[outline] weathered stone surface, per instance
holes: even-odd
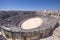
[[[45,38],[39,40],[54,40],[53,37],[54,36],[52,36]]]
[[[56,40],[60,40],[60,25],[58,28],[57,27],[53,33],[53,39]]]
[[[8,40],[5,38],[1,35],[0,36],[0,40]]]
[[[19,36],[17,35],[18,32],[20,33],[19,35],[20,35],[21,38],[21,40],[25,40],[25,39],[28,40],[29,39],[30,40],[31,39],[31,40],[39,40],[40,38],[46,37],[47,35],[49,35],[51,31],[53,31],[56,26],[57,23],[57,19],[56,18],[48,15],[40,14],[40,13],[37,14],[37,13],[34,12],[26,12],[24,11],[24,12],[20,12],[20,13],[18,12],[18,14],[16,14],[17,12],[12,12],[11,14],[9,14],[11,17],[5,18],[5,19],[0,21],[0,27],[3,30],[11,33],[11,36],[12,36],[12,32],[13,32],[13,34],[16,33],[15,35]],[[26,21],[27,19],[30,19],[30,18],[35,18],[35,17],[38,17],[43,19],[43,24],[40,26],[34,29],[24,30],[24,29],[21,29],[21,24]],[[14,15],[14,13],[15,13],[16,15]],[[13,13],[13,14],[12,13]],[[21,14],[20,13],[21,13]],[[15,39],[15,38],[14,39]]]

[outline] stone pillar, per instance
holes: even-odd
[[[1,29],[2,36],[3,35],[6,39],[5,33],[3,29]]]

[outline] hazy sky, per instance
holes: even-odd
[[[0,0],[0,10],[42,10],[40,9],[44,10],[43,9],[49,10],[54,9],[55,10],[57,10],[55,9],[60,10],[60,0]]]

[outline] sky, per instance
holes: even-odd
[[[60,10],[60,0],[0,0],[0,10],[53,10],[51,9],[56,10]]]

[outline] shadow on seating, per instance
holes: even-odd
[[[0,40],[6,40],[8,39],[4,38],[4,36],[0,35]]]

